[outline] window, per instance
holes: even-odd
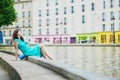
[[[47,9],[47,14],[45,15],[49,16],[49,9]]]
[[[71,13],[74,13],[74,6],[71,6]]]
[[[29,30],[28,33],[29,37],[31,34],[31,30]]]
[[[22,24],[22,26],[25,27],[25,21],[23,19]]]
[[[64,7],[64,14],[66,14],[66,7]]]
[[[41,19],[39,19],[39,26],[43,26],[41,24]]]
[[[66,27],[64,27],[64,32],[66,35],[67,32]]]
[[[25,36],[25,30],[23,30],[23,36]]]
[[[58,8],[56,8],[56,15],[58,15]]]
[[[82,19],[82,23],[85,23],[85,16],[83,14]]]
[[[39,10],[39,16],[41,16],[41,10]]]
[[[119,21],[120,19],[120,10],[118,14],[119,14]]]
[[[120,0],[119,1],[119,8],[120,6]]]
[[[71,3],[75,2],[73,1],[75,0],[71,0]]]
[[[28,12],[28,17],[30,17],[31,16],[31,12],[29,10]]]
[[[31,22],[32,21],[28,20],[28,26],[31,27]]]
[[[103,2],[103,7],[105,10],[105,4],[106,4],[104,0]]]
[[[54,0],[56,1],[56,5],[58,5],[58,0]]]
[[[9,32],[9,36],[11,36],[11,29]]]
[[[91,9],[93,12],[94,9],[94,5],[95,7],[94,3],[91,3]]]
[[[18,19],[18,13],[16,11],[16,16]]]
[[[105,24],[103,24],[102,31],[105,31]]]
[[[49,6],[49,0],[46,0],[46,6]]]
[[[110,6],[112,9],[113,5],[113,0],[110,0]]]
[[[67,24],[66,19],[66,17],[64,17],[64,25],[66,25]]]
[[[47,28],[47,34],[49,34],[49,28]]]
[[[18,28],[19,27],[19,23],[17,21],[16,23],[16,28]]]
[[[23,19],[25,16],[25,12],[23,10]]]
[[[24,2],[22,5],[22,9],[24,9]]]
[[[42,30],[40,29],[39,29],[39,33],[40,35]]]
[[[85,6],[86,5],[82,4],[82,12],[86,11],[85,10]]]
[[[111,31],[115,30],[114,29],[114,24],[111,24]]]
[[[105,21],[105,13],[102,13],[102,21]]]
[[[60,25],[59,24],[58,22],[59,22],[57,17],[56,19],[56,26]]]
[[[45,20],[47,21],[47,26],[51,25],[50,24],[50,19]]]
[[[3,31],[3,35],[6,36],[6,31]]]
[[[111,14],[111,21],[114,16],[114,12],[109,13]]]
[[[56,28],[56,34],[58,34],[58,28]]]

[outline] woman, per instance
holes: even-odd
[[[43,55],[44,58],[48,58],[52,60],[52,59],[46,52],[44,48],[44,46],[36,45],[34,47],[30,47],[27,45],[28,43],[24,41],[24,37],[23,39],[21,29],[17,29],[15,30],[14,30],[12,38],[13,38],[15,51],[16,53],[15,52],[16,59],[14,60],[17,60],[19,55],[18,53],[20,53],[17,51],[22,50],[20,51],[26,56],[33,56],[42,57]],[[19,49],[19,50],[18,50],[18,49]]]

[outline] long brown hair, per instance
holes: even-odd
[[[20,30],[22,29],[18,28],[14,30],[12,37],[13,41],[16,39],[18,39],[18,35],[17,34],[19,30],[22,31]],[[24,39],[21,35],[20,38],[23,42],[24,40]]]

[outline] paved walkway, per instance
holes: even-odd
[[[19,73],[19,74],[25,78],[27,78],[24,80],[69,80],[65,78],[58,74],[54,72],[49,70],[49,69],[42,67],[39,65],[32,63],[28,61],[13,61],[11,60],[15,58],[15,57],[11,55],[9,55],[5,53],[0,52],[0,57],[2,57],[4,59],[14,67]],[[0,80],[3,80],[5,79],[1,79],[1,78],[0,76]]]
[[[7,72],[3,70],[1,66],[0,67],[0,80],[10,80],[10,78]]]

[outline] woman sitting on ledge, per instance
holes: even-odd
[[[19,50],[23,53],[24,56],[37,56],[37,57],[42,57],[43,56],[44,58],[49,58],[51,60],[53,59],[46,53],[46,51],[45,51],[44,46],[41,45],[41,46],[40,45],[36,45],[33,47],[28,46],[27,44],[29,43],[28,43],[24,41],[24,38],[22,37],[22,32],[21,32],[21,29],[16,29],[16,30],[14,30],[12,38],[14,42],[14,48],[15,48],[15,56],[16,56],[16,59],[15,60],[17,60],[19,55]],[[18,50],[18,49],[20,49]]]

